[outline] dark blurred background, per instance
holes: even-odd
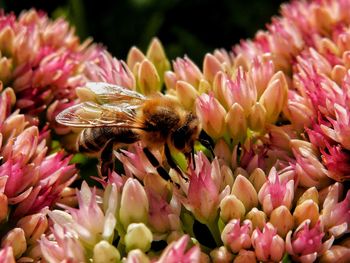
[[[65,16],[70,23],[75,26],[78,34],[82,39],[91,36],[95,42],[103,43],[113,55],[121,59],[125,59],[129,48],[135,44],[144,52],[152,37],[157,36],[163,44],[170,59],[187,54],[192,59],[200,66],[205,53],[210,52],[217,48],[229,49],[241,39],[252,38],[258,29],[265,29],[265,24],[270,22],[272,16],[278,15],[280,4],[284,1],[278,0],[247,0],[243,1],[233,0],[192,0],[121,0],[117,1],[93,0],[36,0],[32,1],[22,0],[0,0],[0,7],[7,12],[14,11],[17,15],[23,10],[33,7],[46,12],[52,17]]]

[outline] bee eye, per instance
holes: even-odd
[[[176,149],[181,150],[185,148],[185,146],[187,138],[187,131],[183,127],[181,128],[176,130],[173,134],[173,142]]]

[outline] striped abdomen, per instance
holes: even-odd
[[[133,131],[129,129],[112,127],[99,127],[95,128],[87,128],[82,131],[79,137],[78,142],[78,148],[79,152],[88,153],[93,153],[98,152],[103,149],[105,145],[108,141],[113,140],[116,144],[120,143],[121,144],[129,144],[134,142],[138,140],[138,135]]]

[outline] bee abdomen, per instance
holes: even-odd
[[[81,152],[86,153],[99,152],[104,146],[111,137],[106,134],[106,132],[105,128],[85,128],[81,133],[79,137],[78,144],[78,151]]]
[[[133,143],[139,139],[139,135],[130,129],[111,127],[97,127],[95,128],[87,128],[82,131],[79,137],[78,142],[78,148],[79,152],[88,153],[96,153],[103,149],[107,142],[111,140],[116,144],[122,145],[123,144],[129,144]]]

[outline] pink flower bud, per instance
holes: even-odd
[[[24,230],[26,240],[27,240],[28,244],[35,244],[42,234],[47,230],[48,226],[48,221],[45,214],[41,213],[37,213],[32,215],[26,216],[22,218],[17,222],[17,226]]]
[[[188,83],[184,81],[177,81],[175,88],[177,97],[181,104],[184,105],[185,108],[189,110],[192,110],[196,99],[199,95],[195,88],[191,85]]]
[[[248,117],[248,124],[249,128],[255,131],[260,131],[264,129],[266,124],[266,115],[267,113],[264,107],[258,102],[256,102],[252,107],[250,113]]]
[[[235,145],[239,143],[239,142],[243,143],[245,141],[247,134],[247,123],[245,115],[244,110],[238,103],[234,103],[229,110],[225,118],[225,121],[228,132],[230,136],[233,140]]]
[[[283,112],[292,123],[293,127],[299,131],[303,131],[304,127],[308,127],[311,125],[311,121],[315,113],[315,111],[312,105],[306,97],[300,96],[297,92],[293,90],[289,90],[288,93],[288,99],[287,104],[283,111]]]
[[[257,169],[254,169],[252,173],[251,173],[249,177],[249,181],[251,182],[254,187],[256,191],[257,192],[261,191],[260,190],[267,180],[265,172],[261,169],[259,168],[255,168]]]
[[[196,105],[196,112],[197,116],[201,123],[203,128],[210,136],[214,138],[218,138],[222,136],[225,132],[226,127],[225,126],[225,120],[226,112],[222,105],[217,101],[214,97],[212,93],[208,94],[210,95],[204,94],[197,98]]]
[[[291,213],[287,207],[285,206],[280,206],[276,208],[275,208],[270,215],[270,221],[269,221],[277,230],[278,235],[282,237],[283,238],[285,238],[286,234],[294,227],[294,219]]]
[[[285,106],[287,102],[288,90],[288,85],[285,78],[284,74],[280,70],[272,77],[266,89],[261,96],[258,102],[265,108],[266,112],[266,121],[270,123],[275,123],[284,106]]]
[[[250,220],[252,222],[253,226],[253,228],[258,228],[261,230],[262,230],[267,221],[267,217],[265,213],[264,212],[259,210],[255,207],[249,211],[246,215],[246,219]]]
[[[166,56],[164,49],[161,43],[158,38],[153,38],[147,50],[146,57],[152,62],[156,69],[160,78],[161,83],[163,82],[163,78],[164,72],[168,71],[170,69],[170,65],[169,61]]]
[[[86,259],[85,253],[86,253],[85,249],[79,240],[75,232],[69,232],[66,228],[62,227],[57,224],[54,224],[52,231],[55,240],[50,240],[45,236],[42,237],[40,241],[40,246],[43,258],[49,262],[61,262],[70,258],[75,258],[73,259],[79,262],[84,262]]]
[[[314,200],[308,199],[296,206],[293,215],[295,221],[295,225],[297,226],[301,224],[304,220],[309,219],[311,224],[309,225],[313,226],[316,224],[319,219],[319,208],[317,204],[313,201]]]
[[[216,57],[211,54],[206,54],[204,58],[203,65],[203,74],[207,81],[208,79],[209,83],[212,83],[217,72],[222,71],[223,71],[223,67],[220,62]]]
[[[3,54],[9,54],[13,55],[13,54],[15,47],[15,33],[12,27],[8,26],[7,26],[3,28],[2,29],[0,32],[0,46]]]
[[[239,174],[236,178],[232,187],[231,194],[235,195],[239,200],[241,200],[244,205],[246,209],[246,211],[250,211],[253,207],[257,207],[258,203],[258,196],[256,191],[253,186],[247,178]]]
[[[224,221],[222,222],[227,222],[232,219],[238,219],[243,220],[246,210],[243,203],[234,195],[229,195],[224,197],[220,203],[220,218]]]
[[[232,262],[232,261],[234,257],[232,253],[224,246],[222,246],[220,247],[215,249],[210,252],[210,257],[212,261],[212,262],[219,263],[227,263]]]
[[[136,63],[140,63],[146,58],[144,54],[136,47],[132,47],[129,51],[127,57],[127,64],[129,68],[130,68],[133,73],[134,71],[134,65],[135,67]]]
[[[168,91],[173,90],[174,90],[177,82],[177,77],[175,73],[171,71],[166,71],[164,74],[164,82],[166,87]]]
[[[7,196],[3,193],[0,192],[0,222],[1,222],[7,218],[8,214],[8,200]]]
[[[244,263],[248,262],[253,263],[257,262],[256,260],[256,256],[254,252],[254,251],[247,250],[241,249],[238,254],[235,258],[233,262],[236,263]]]
[[[137,74],[137,79],[138,87],[141,93],[147,95],[149,95],[157,92],[160,91],[161,85],[161,81],[156,69],[154,65],[148,60],[146,59],[140,63]]]
[[[346,263],[350,256],[350,248],[345,246],[338,245],[334,245],[328,249],[320,258],[320,261],[318,262],[325,263],[330,263],[337,262],[342,263],[342,262]]]
[[[20,228],[14,228],[4,236],[1,241],[1,247],[11,246],[13,251],[13,254],[15,258],[19,258],[26,250],[27,249],[27,245],[24,231]]]
[[[217,157],[220,163],[222,159],[228,165],[231,160],[232,156],[232,152],[229,147],[227,143],[223,139],[219,139],[216,143],[214,149],[215,156]]]
[[[119,212],[120,221],[123,225],[126,230],[128,225],[135,222],[139,223],[141,222],[146,223],[148,219],[149,204],[147,196],[145,191],[141,184],[135,179],[129,178],[125,183],[122,191],[120,207]]]

